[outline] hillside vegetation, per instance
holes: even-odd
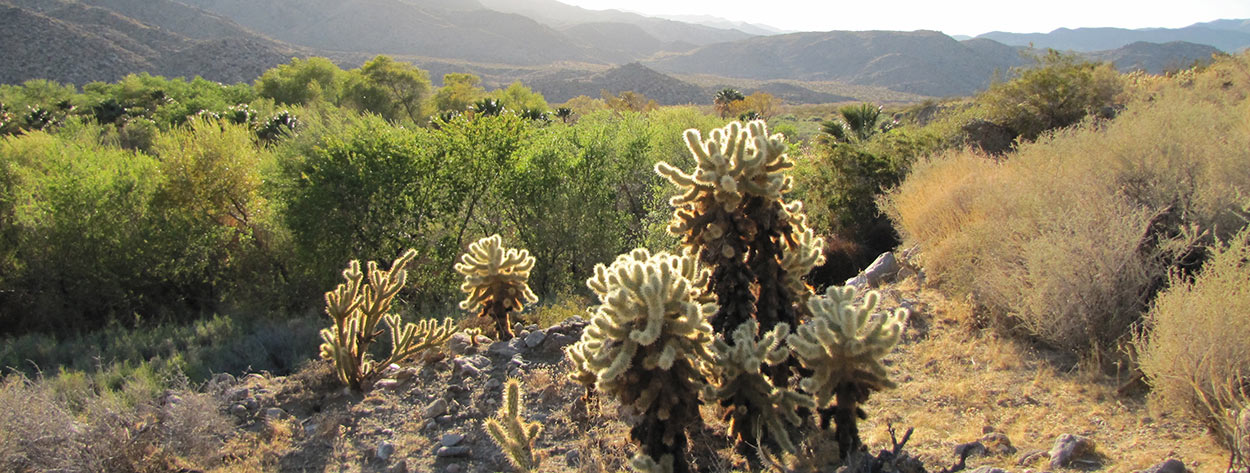
[[[1173,458],[1194,471],[1248,468],[1245,304],[1250,180],[1250,54],[1167,75],[1129,74],[1052,51],[972,98],[889,108],[867,103],[830,107],[783,107],[770,94],[722,88],[698,106],[664,107],[635,90],[554,104],[522,82],[493,88],[471,74],[448,74],[437,88],[425,70],[384,55],[348,71],[323,58],[297,59],[266,71],[250,85],[136,75],[76,88],[41,79],[0,87],[0,362],[0,468],[15,471],[503,471],[957,471],[966,467],[1134,472]],[[859,272],[882,252],[894,258],[896,270]]]

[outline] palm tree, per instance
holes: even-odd
[[[567,107],[559,107],[554,111],[554,115],[558,118],[564,123],[568,123],[569,120],[572,116],[572,112],[571,108]]]
[[[732,88],[726,87],[717,92],[714,97],[714,103],[718,112],[723,119],[729,114],[731,104],[736,101],[744,100],[745,96],[737,90]]]
[[[487,116],[499,116],[504,110],[502,103],[497,100],[489,98],[485,98],[476,102],[472,107],[475,114]]]
[[[892,129],[898,124],[894,121],[882,122],[881,117],[883,107],[865,103],[845,106],[839,110],[840,120],[834,121],[827,121],[822,124],[822,131],[831,137],[835,143],[861,142],[866,141],[879,132],[886,132]]]

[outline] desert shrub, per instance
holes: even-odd
[[[255,83],[254,87],[259,96],[274,99],[278,104],[301,105],[323,100],[336,103],[346,74],[344,71],[327,59],[318,57],[313,57],[306,60],[295,58],[288,64],[282,64],[265,72]]]
[[[1213,85],[1208,87],[1173,87],[1159,92],[1150,100],[1132,102],[1116,120],[1072,128],[1023,146],[1000,163],[970,152],[950,152],[921,163],[888,199],[886,208],[908,243],[922,246],[921,259],[932,281],[952,293],[971,294],[1003,328],[1020,329],[1046,342],[1087,354],[1091,348],[1110,348],[1123,341],[1129,326],[1139,317],[1169,266],[1186,253],[1186,228],[1192,224],[1214,236],[1226,237],[1243,224],[1238,214],[1244,190],[1250,188],[1250,171],[1243,164],[1250,156],[1250,131],[1239,117],[1247,107],[1244,90]]]
[[[1138,340],[1141,367],[1154,389],[1153,394],[1166,408],[1187,413],[1206,422],[1221,441],[1244,459],[1250,458],[1250,449],[1240,417],[1250,410],[1250,298],[1250,228],[1215,246],[1209,261],[1193,279],[1174,273],[1169,280],[1169,287],[1158,296],[1144,320],[1145,331]]]
[[[57,402],[55,395],[47,386],[35,384],[22,376],[6,376],[0,385],[0,466],[6,471],[50,471],[66,469],[72,465],[82,446],[74,434],[74,414]]]
[[[983,107],[988,119],[1011,130],[1023,140],[1033,140],[1045,131],[1077,124],[1087,115],[1103,113],[1104,109],[1113,107],[1116,97],[1123,89],[1122,79],[1111,64],[1087,62],[1074,55],[1066,55],[1052,49],[1037,58],[1035,66],[1013,70],[1014,76],[1010,81],[993,85],[975,100]]]

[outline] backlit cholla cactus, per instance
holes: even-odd
[[[485,423],[485,427],[491,438],[503,451],[516,468],[521,471],[533,471],[539,466],[540,457],[534,455],[534,444],[544,428],[537,422],[526,423],[521,416],[522,400],[520,385],[516,379],[509,379],[504,388],[504,403],[497,415],[497,419],[488,419]]]
[[[351,261],[343,274],[345,282],[325,294],[326,312],[334,322],[334,327],[323,329],[320,333],[323,343],[320,347],[320,358],[334,361],[337,376],[354,390],[360,391],[363,382],[375,374],[378,366],[385,366],[405,360],[427,350],[444,344],[454,332],[452,319],[445,319],[440,323],[430,320],[423,320],[419,324],[403,323],[398,315],[389,313],[394,299],[405,284],[407,271],[403,268],[416,256],[415,250],[408,250],[385,271],[378,268],[376,262],[368,262],[368,274],[361,272],[359,261]],[[383,362],[377,363],[369,356],[369,347],[382,332],[378,327],[379,322],[385,322],[391,336],[392,352]]]
[[[597,265],[587,284],[598,296],[600,302],[579,342],[568,348],[569,356],[576,364],[570,377],[581,382],[593,381],[598,392],[619,399],[622,407],[622,417],[631,423],[631,437],[643,450],[635,459],[636,466],[680,473],[691,471],[687,458],[687,428],[701,423],[699,393],[705,386],[703,370],[712,357],[708,349],[713,335],[705,318],[715,310],[715,305],[699,301],[700,288],[706,283],[707,274],[692,255],[676,256],[665,253],[652,255],[644,248],[616,258],[611,266]]]
[[[878,314],[874,320],[872,314],[881,298],[874,290],[866,295],[862,304],[854,305],[855,287],[829,287],[824,296],[814,297],[807,303],[813,317],[786,339],[801,364],[812,373],[800,381],[800,388],[813,396],[822,414],[821,428],[827,428],[830,413],[836,425],[835,434],[843,459],[861,447],[856,422],[865,415],[859,407],[872,392],[895,387],[881,361],[898,342],[909,311],[899,308],[892,313]]]
[[[790,389],[784,382],[776,383],[760,370],[762,365],[775,366],[786,360],[790,353],[784,342],[790,331],[788,324],[779,324],[772,330],[755,339],[757,324],[752,320],[741,325],[733,333],[733,346],[719,336],[711,348],[716,359],[713,365],[712,388],[708,390],[708,398],[719,401],[721,405],[727,407],[724,418],[729,421],[731,433],[747,444],[758,445],[764,439],[787,452],[795,452],[795,445],[790,438],[791,430],[803,424],[798,412],[799,407],[816,408],[812,398]]]
[[[479,240],[469,246],[469,250],[455,266],[455,270],[466,277],[460,289],[468,295],[459,305],[463,310],[479,310],[479,316],[493,320],[497,339],[506,340],[513,338],[509,313],[520,311],[525,303],[532,303],[539,300],[526,283],[536,260],[525,249],[503,248],[501,237],[497,234]]]

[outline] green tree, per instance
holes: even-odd
[[[517,80],[511,84],[506,88],[493,91],[490,95],[501,103],[505,109],[516,111],[531,110],[544,112],[548,110],[549,106],[542,94],[534,91]]]
[[[427,116],[427,102],[430,97],[431,85],[427,72],[407,63],[398,62],[386,55],[379,55],[364,64],[361,68],[350,71],[344,90],[344,102],[351,104],[361,111],[377,114],[391,121],[408,120],[414,123],[423,124]]]
[[[448,73],[443,76],[443,86],[434,93],[434,105],[438,112],[466,112],[478,100],[486,95],[486,91],[480,86],[481,80],[478,76],[467,73]]]
[[[1013,70],[1015,78],[1007,82],[994,85],[975,100],[983,107],[991,121],[1007,127],[1022,139],[1035,140],[1042,132],[1075,124],[1088,115],[1101,113],[1114,107],[1116,98],[1123,89],[1123,80],[1110,63],[1088,62],[1075,55],[1064,54],[1049,48],[1046,54],[1038,57],[1034,66]]]
[[[881,118],[883,107],[865,103],[855,105],[848,105],[839,109],[840,120],[834,121],[829,121],[822,123],[822,131],[830,137],[834,143],[866,142],[879,132],[887,132],[895,126],[894,121],[883,122]]]
[[[258,95],[271,99],[280,104],[304,105],[320,100],[331,102],[337,102],[346,73],[328,59],[320,57],[313,57],[306,60],[293,58],[289,64],[280,65],[265,72],[256,82],[254,86]]]
[[[744,100],[745,96],[739,91],[732,88],[726,87],[717,92],[714,97],[714,104],[718,113],[722,119],[729,116],[731,104],[736,101]]]

